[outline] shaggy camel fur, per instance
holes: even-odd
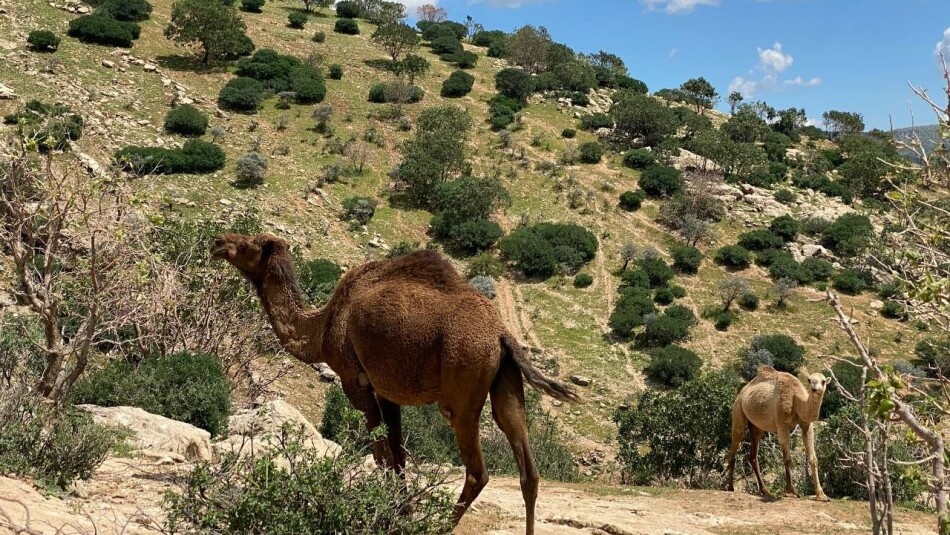
[[[808,391],[796,377],[788,373],[779,372],[770,366],[763,366],[758,369],[756,377],[742,388],[734,404],[732,414],[732,442],[728,464],[728,490],[733,491],[735,458],[746,428],[750,429],[751,441],[749,460],[754,471],[759,491],[763,496],[772,497],[763,483],[758,460],[758,447],[762,434],[766,432],[776,432],[783,452],[786,485],[785,492],[786,497],[798,497],[791,483],[791,469],[790,434],[797,426],[801,426],[809,468],[816,491],[816,500],[828,501],[819,481],[816,455],[814,449],[814,423],[818,418],[820,407],[829,379],[820,373],[808,374]]]
[[[370,431],[384,422],[389,435],[372,446],[377,463],[402,473],[406,460],[401,431],[400,406],[436,404],[453,429],[466,470],[466,478],[454,515],[457,523],[488,481],[479,438],[479,419],[486,399],[490,394],[493,419],[508,439],[518,465],[526,512],[526,532],[532,535],[539,476],[528,442],[523,381],[556,399],[569,402],[580,401],[574,392],[563,384],[545,377],[530,364],[511,335],[506,330],[491,302],[465,282],[442,256],[432,251],[418,252],[392,260],[370,262],[349,270],[340,280],[328,304],[319,310],[307,307],[297,282],[293,262],[286,241],[268,234],[251,237],[231,234],[217,238],[211,254],[232,264],[253,284],[278,338],[287,351],[305,363],[325,362],[339,375],[344,392],[354,407],[363,412]]]

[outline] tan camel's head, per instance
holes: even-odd
[[[211,253],[213,258],[227,261],[240,271],[251,280],[259,280],[266,272],[270,258],[276,253],[286,251],[287,243],[282,239],[270,234],[263,234],[255,236],[247,236],[236,234],[225,234],[216,239],[211,249]]]
[[[826,388],[830,381],[830,379],[821,373],[809,373],[806,369],[804,374],[806,374],[809,392],[816,395],[824,393]]]

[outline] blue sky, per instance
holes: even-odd
[[[913,103],[917,124],[935,123],[934,118],[912,94],[906,82],[926,87],[935,98],[942,95],[942,74],[934,51],[942,41],[950,52],[950,0],[439,0],[436,4],[448,10],[450,19],[463,21],[468,14],[488,29],[512,30],[525,24],[546,26],[554,39],[584,53],[602,49],[622,56],[633,76],[646,82],[652,91],[678,85],[690,77],[705,76],[724,96],[735,87],[778,108],[804,107],[810,119],[819,120],[824,110],[837,109],[862,113],[869,128],[888,128],[890,113],[897,128],[911,124],[909,105]]]

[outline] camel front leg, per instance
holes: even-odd
[[[344,392],[353,406],[364,414],[367,429],[371,435],[383,421],[381,409],[371,386],[362,372],[351,380],[341,381]],[[384,468],[396,466],[393,453],[389,446],[388,437],[383,437],[374,441],[372,445],[373,455],[377,465]]]
[[[816,500],[821,501],[830,501],[824,492],[819,480],[817,460],[814,443],[814,423],[807,424],[802,427],[803,433],[803,440],[808,462],[809,469],[816,491]]]
[[[785,471],[785,497],[798,497],[792,484],[791,467],[792,469],[792,456],[790,448],[790,436],[791,430],[787,428],[778,428],[777,433],[782,451]]]

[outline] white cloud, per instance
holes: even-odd
[[[698,6],[719,6],[719,0],[640,0],[641,3],[646,6],[648,10],[656,10],[661,9],[667,13],[673,14],[678,13],[688,13]]]
[[[770,91],[784,87],[813,87],[821,84],[821,79],[817,77],[807,78],[800,76],[791,79],[781,80],[781,74],[789,69],[794,64],[794,57],[782,50],[782,44],[777,42],[769,49],[756,48],[759,60],[754,71],[750,71],[749,76],[737,76],[730,83],[730,92],[737,91],[748,99],[760,93]]]
[[[946,55],[950,55],[950,28],[948,28],[944,31],[942,40],[936,44],[935,54],[943,53]]]
[[[438,5],[438,0],[395,0],[407,7],[407,13],[414,17],[415,15],[415,10],[420,6],[425,4],[429,4]]]
[[[795,78],[790,80],[786,80],[782,83],[787,86],[814,87],[820,85],[822,81],[819,77],[813,77],[807,80],[802,78],[800,75]]]
[[[780,73],[788,69],[794,61],[793,56],[782,53],[782,44],[777,42],[769,49],[758,48],[759,63],[759,67],[762,71]]]
[[[672,49],[671,49],[667,56],[668,61],[669,60],[674,60],[678,53],[678,48],[674,48]]]

